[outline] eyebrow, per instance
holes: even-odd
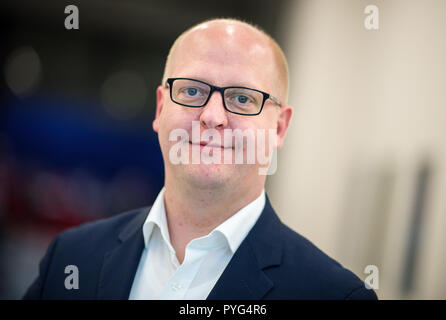
[[[263,91],[264,89],[257,85],[253,85],[245,82],[235,82],[225,85],[217,85],[220,87],[241,87],[250,88],[258,90]],[[182,75],[177,77],[188,78],[198,80],[217,86],[213,81],[199,76]]]

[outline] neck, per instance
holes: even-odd
[[[207,187],[199,188],[188,185],[184,185],[178,181],[170,181],[166,175],[164,198],[165,208],[171,243],[176,252],[177,258],[181,264],[184,258],[186,245],[192,240],[206,235],[245,206],[256,199],[261,193],[263,189],[263,185],[245,190],[224,184],[218,187],[212,188]]]

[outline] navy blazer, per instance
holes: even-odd
[[[210,299],[377,299],[375,292],[370,289],[366,289],[365,285],[358,277],[321,251],[307,239],[290,229],[281,222],[266,197],[266,204],[260,217],[241,244],[207,298]],[[144,246],[142,226],[151,208],[147,207],[69,229],[61,233],[53,240],[40,264],[39,275],[25,294],[24,299],[128,299],[134,278]],[[65,286],[65,280],[68,275],[64,272],[67,265],[77,265],[79,278],[79,288],[68,290]]]

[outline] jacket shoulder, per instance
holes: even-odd
[[[50,245],[39,266],[39,275],[31,285],[24,296],[24,299],[61,299],[61,297],[65,297],[68,292],[63,285],[65,280],[66,275],[64,271],[67,266],[75,266],[82,274],[82,278],[89,281],[82,281],[82,291],[77,298],[92,299],[95,297],[97,278],[101,271],[104,254],[116,246],[119,241],[119,237],[124,237],[135,233],[141,226],[151,207],[146,207],[125,212],[112,217],[99,220],[83,224],[79,226],[70,228],[57,235]]]
[[[337,261],[330,257],[309,240],[282,223],[280,231],[283,251],[281,268],[270,270],[271,276],[277,278],[279,271],[282,275],[280,278],[283,284],[287,289],[290,295],[298,299],[377,299],[376,295],[374,291],[366,288],[364,282],[359,279],[353,272],[345,268]],[[286,279],[282,277],[287,274]]]
[[[90,222],[85,223],[81,225],[67,229],[58,235],[59,241],[70,242],[74,242],[78,247],[81,243],[92,244],[100,244],[111,243],[110,239],[117,241],[120,234],[130,228],[129,232],[136,230],[137,226],[141,227],[145,218],[150,210],[150,207],[143,207],[118,214],[114,216]]]

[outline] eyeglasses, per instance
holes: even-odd
[[[237,86],[223,87],[214,86],[205,82],[198,80],[186,78],[168,78],[167,83],[170,89],[170,97],[173,102],[183,106],[196,108],[205,106],[208,102],[213,92],[218,91],[221,93],[224,107],[228,112],[241,115],[252,116],[260,114],[267,99],[270,99],[279,106],[281,106],[280,101],[271,95],[262,91],[250,88]]]

